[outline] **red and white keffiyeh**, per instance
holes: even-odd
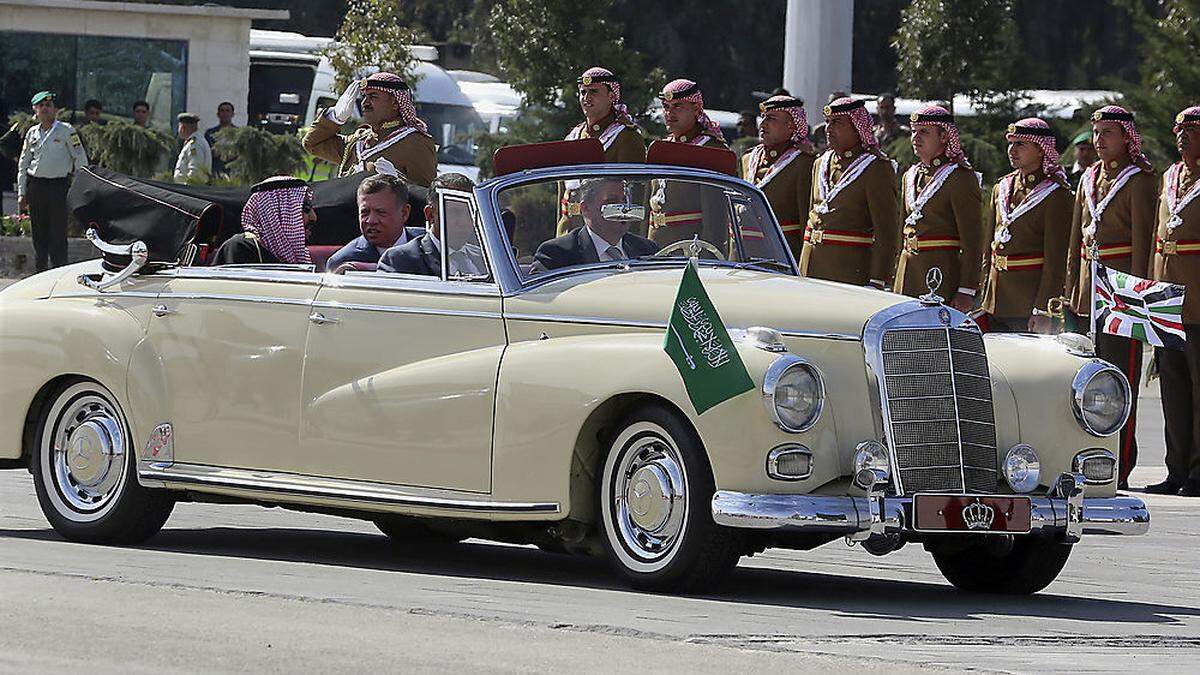
[[[660,97],[663,102],[676,101],[688,101],[696,104],[697,124],[717,139],[725,139],[718,123],[710,118],[705,111],[702,92],[697,82],[682,78],[672,81],[663,87]],[[677,140],[673,137],[669,136],[667,140]]]
[[[602,67],[594,67],[585,71],[577,80],[577,85],[589,85],[593,83],[605,83],[610,93],[610,100],[617,120],[629,125],[635,124],[626,105],[621,102],[621,88],[618,80],[614,73]]]
[[[1190,126],[1200,126],[1200,106],[1193,106],[1183,110],[1176,116],[1174,125],[1172,131],[1177,134],[1185,127]]]
[[[288,176],[275,176],[253,186],[249,199],[243,208],[241,220],[243,230],[256,235],[270,252],[283,262],[295,264],[311,264],[312,260],[306,246],[304,207],[306,201],[311,204],[313,197],[312,189],[299,180]]]
[[[857,132],[863,146],[870,150],[877,150],[880,146],[874,135],[874,124],[863,100],[858,100],[848,97],[843,97],[833,101],[823,109],[827,119],[839,116],[849,116]]]
[[[390,96],[394,101],[402,123],[406,126],[414,127],[423,133],[428,134],[428,125],[417,116],[412,91],[402,78],[390,72],[379,72],[369,76],[365,81],[362,87],[361,92],[374,91]]]
[[[1126,133],[1126,146],[1131,161],[1145,170],[1150,171],[1152,166],[1142,151],[1141,139],[1135,125],[1133,113],[1120,106],[1109,105],[1096,110],[1092,116],[1092,121],[1114,121],[1120,124]]]
[[[760,115],[772,110],[782,110],[790,115],[794,123],[794,127],[791,139],[791,145],[800,145],[808,142],[808,126],[805,108],[802,100],[787,95],[775,95],[760,103]]]
[[[1009,125],[1007,129],[1006,140],[1011,142],[1020,140],[1038,145],[1043,151],[1042,170],[1048,176],[1069,188],[1069,182],[1061,163],[1052,129],[1046,122],[1038,118],[1026,118]]]
[[[957,128],[952,114],[942,106],[930,105],[921,108],[910,115],[910,127],[927,126],[935,126],[945,131],[947,135],[947,141],[946,156],[952,161],[968,167],[969,164],[962,149]]]

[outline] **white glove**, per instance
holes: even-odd
[[[339,124],[345,124],[350,118],[358,115],[358,99],[362,85],[362,80],[356,80],[343,92],[333,107],[328,110],[327,115],[333,121]]]
[[[374,161],[375,170],[377,174],[384,174],[399,177],[399,171],[395,165],[384,157],[380,157]]]

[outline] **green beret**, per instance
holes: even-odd
[[[53,99],[55,96],[53,92],[49,91],[40,91],[33,96],[31,100],[31,105],[36,105],[40,103],[46,99]]]
[[[1092,136],[1093,132],[1089,129],[1081,132],[1074,137],[1071,143],[1073,145],[1077,145],[1085,143],[1092,143]]]

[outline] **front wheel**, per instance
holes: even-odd
[[[654,591],[688,591],[708,589],[737,564],[742,551],[742,539],[737,531],[714,524],[711,513],[711,500],[715,489],[712,473],[701,443],[695,432],[674,412],[658,404],[649,405],[623,419],[611,436],[598,490],[605,548],[613,567],[636,588]]]
[[[173,509],[174,501],[166,492],[141,487],[134,476],[136,451],[125,415],[111,392],[96,382],[81,379],[67,383],[52,399],[40,419],[31,467],[40,506],[51,526],[66,539],[85,543],[130,544],[143,541],[159,531]]]
[[[1029,595],[1042,590],[1055,580],[1067,562],[1073,545],[1042,538],[1027,536],[1015,538],[1011,547],[997,548],[989,542],[982,542],[966,547],[943,547],[931,549],[934,561],[945,578],[957,588],[968,592],[1016,595]]]

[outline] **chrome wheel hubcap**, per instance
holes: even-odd
[[[84,512],[97,510],[103,506],[115,492],[125,472],[127,439],[120,419],[110,403],[97,395],[83,395],[69,404],[58,419],[53,439],[53,468],[58,491],[71,507]]]
[[[683,529],[686,509],[686,482],[678,450],[660,438],[644,438],[637,441],[625,454],[618,469],[613,499],[618,530],[626,547],[639,558],[650,560],[657,559],[669,554]]]

